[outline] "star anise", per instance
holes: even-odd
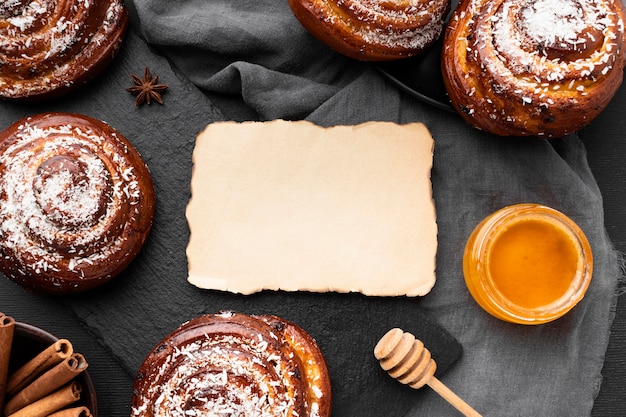
[[[153,100],[163,105],[161,94],[168,89],[168,85],[158,83],[158,76],[153,77],[148,67],[146,67],[144,71],[144,75],[142,79],[135,75],[131,74],[131,78],[136,85],[126,88],[127,91],[137,96],[135,100],[135,105],[140,106],[146,102],[149,106]]]

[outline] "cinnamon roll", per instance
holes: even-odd
[[[103,122],[81,115],[61,113],[47,113],[17,121],[0,134],[0,270],[11,279],[32,291],[55,294],[65,294],[88,290],[107,281],[126,268],[140,250],[150,230],[153,218],[155,194],[149,170],[136,150],[121,134]]]
[[[13,99],[36,98],[45,98],[66,92],[92,79],[111,62],[120,47],[128,23],[128,14],[122,0],[3,0],[0,5],[0,97]]]
[[[442,65],[444,80],[451,102],[467,122],[481,129],[500,135],[558,137],[577,131],[592,121],[609,103],[622,82],[624,62],[624,7],[620,0],[463,0],[453,14],[445,33]]]
[[[308,31],[319,40],[338,52],[353,58],[366,61],[380,61],[391,60],[418,55],[436,41],[443,31],[445,17],[450,7],[450,0],[390,0],[386,1],[374,0],[289,0],[289,4],[295,16]]]
[[[198,317],[181,326],[159,343],[144,361],[135,380],[132,402],[132,417],[161,417],[213,415],[308,417],[330,417],[331,395],[330,381],[324,357],[314,339],[299,326],[276,316],[253,316],[237,313],[226,312]]]

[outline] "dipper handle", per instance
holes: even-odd
[[[382,368],[392,377],[414,389],[418,389],[425,385],[429,386],[464,415],[468,417],[481,417],[481,415],[435,377],[436,365],[435,361],[431,358],[431,354],[421,341],[416,339],[415,336],[398,328],[394,328],[387,332],[378,342],[374,349],[374,355],[379,361]]]

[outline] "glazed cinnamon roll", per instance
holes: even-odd
[[[290,7],[296,17],[308,31],[326,45],[347,56],[364,61],[380,61],[391,60],[418,55],[436,41],[443,31],[444,19],[450,8],[450,0],[390,0],[386,1],[374,0],[289,0]]]
[[[92,79],[111,62],[120,47],[127,25],[127,12],[122,0],[3,0],[0,5],[0,97],[13,99],[36,98],[45,98],[66,92]]]
[[[134,147],[118,132],[103,122],[80,115],[60,113],[47,113],[18,121],[0,133],[0,263],[0,270],[11,279],[32,291],[55,294],[65,294],[88,290],[107,281],[126,268],[140,250],[150,230],[153,218],[155,196],[152,181],[147,167]]]
[[[297,325],[276,316],[253,316],[237,313],[226,312],[198,317],[181,326],[159,343],[144,361],[135,380],[132,402],[132,417],[163,417],[208,415],[310,417],[329,417],[331,406],[331,388],[325,361],[318,346],[312,337]]]
[[[593,120],[607,105],[621,84],[624,64],[624,8],[620,0],[463,0],[454,13],[445,33],[442,66],[445,84],[452,103],[467,122],[481,129],[500,135],[558,137],[577,131]]]

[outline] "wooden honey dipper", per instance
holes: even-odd
[[[415,336],[398,328],[394,328],[387,332],[379,341],[374,349],[374,355],[379,361],[382,368],[392,377],[400,382],[413,388],[418,389],[425,385],[429,386],[458,410],[466,416],[471,417],[481,417],[481,415],[466,403],[452,391],[435,377],[436,365],[435,361],[431,358],[431,354],[421,341],[416,339]]]

